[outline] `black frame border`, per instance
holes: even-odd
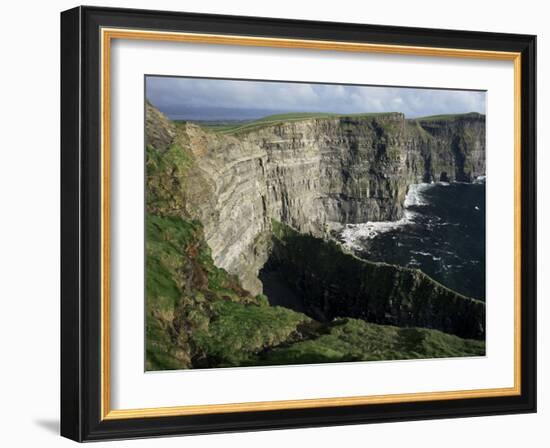
[[[536,412],[536,86],[536,36],[526,35],[295,20],[94,7],[78,7],[61,13],[61,435],[77,441],[81,441],[291,428]],[[267,411],[112,420],[101,420],[101,375],[100,368],[101,298],[100,269],[101,201],[100,118],[101,88],[100,31],[101,27],[222,34],[282,38],[374,43],[413,46],[516,52],[521,53],[521,379],[521,395],[483,398]]]

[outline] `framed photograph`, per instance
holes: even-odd
[[[61,13],[62,329],[61,434],[76,441],[536,412],[536,353],[535,36],[88,7],[80,7]]]

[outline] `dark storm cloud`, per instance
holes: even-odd
[[[389,87],[357,86],[279,82],[218,80],[212,79],[156,77],[148,77],[146,81],[146,95],[148,100],[162,111],[170,116],[189,115],[190,111],[201,109],[220,110],[247,110],[256,109],[283,112],[331,112],[340,113],[385,112],[395,111],[404,113],[408,117],[415,117],[439,114],[473,112],[485,113],[485,92],[471,91],[424,89]]]

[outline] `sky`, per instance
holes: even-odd
[[[485,113],[485,92],[477,91],[428,89],[397,87],[344,85],[214,79],[147,76],[146,81],[146,97],[155,106],[172,119],[201,120],[241,120],[257,118],[273,113],[294,112],[331,112],[335,113],[402,112],[409,118],[441,114],[474,112]]]

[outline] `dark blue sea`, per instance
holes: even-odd
[[[446,286],[465,295],[485,301],[485,180],[481,179],[473,183],[439,183],[410,185],[405,203],[405,215],[401,220],[393,222],[372,222],[346,226],[340,236],[345,245],[362,258],[420,269],[434,279]]]

